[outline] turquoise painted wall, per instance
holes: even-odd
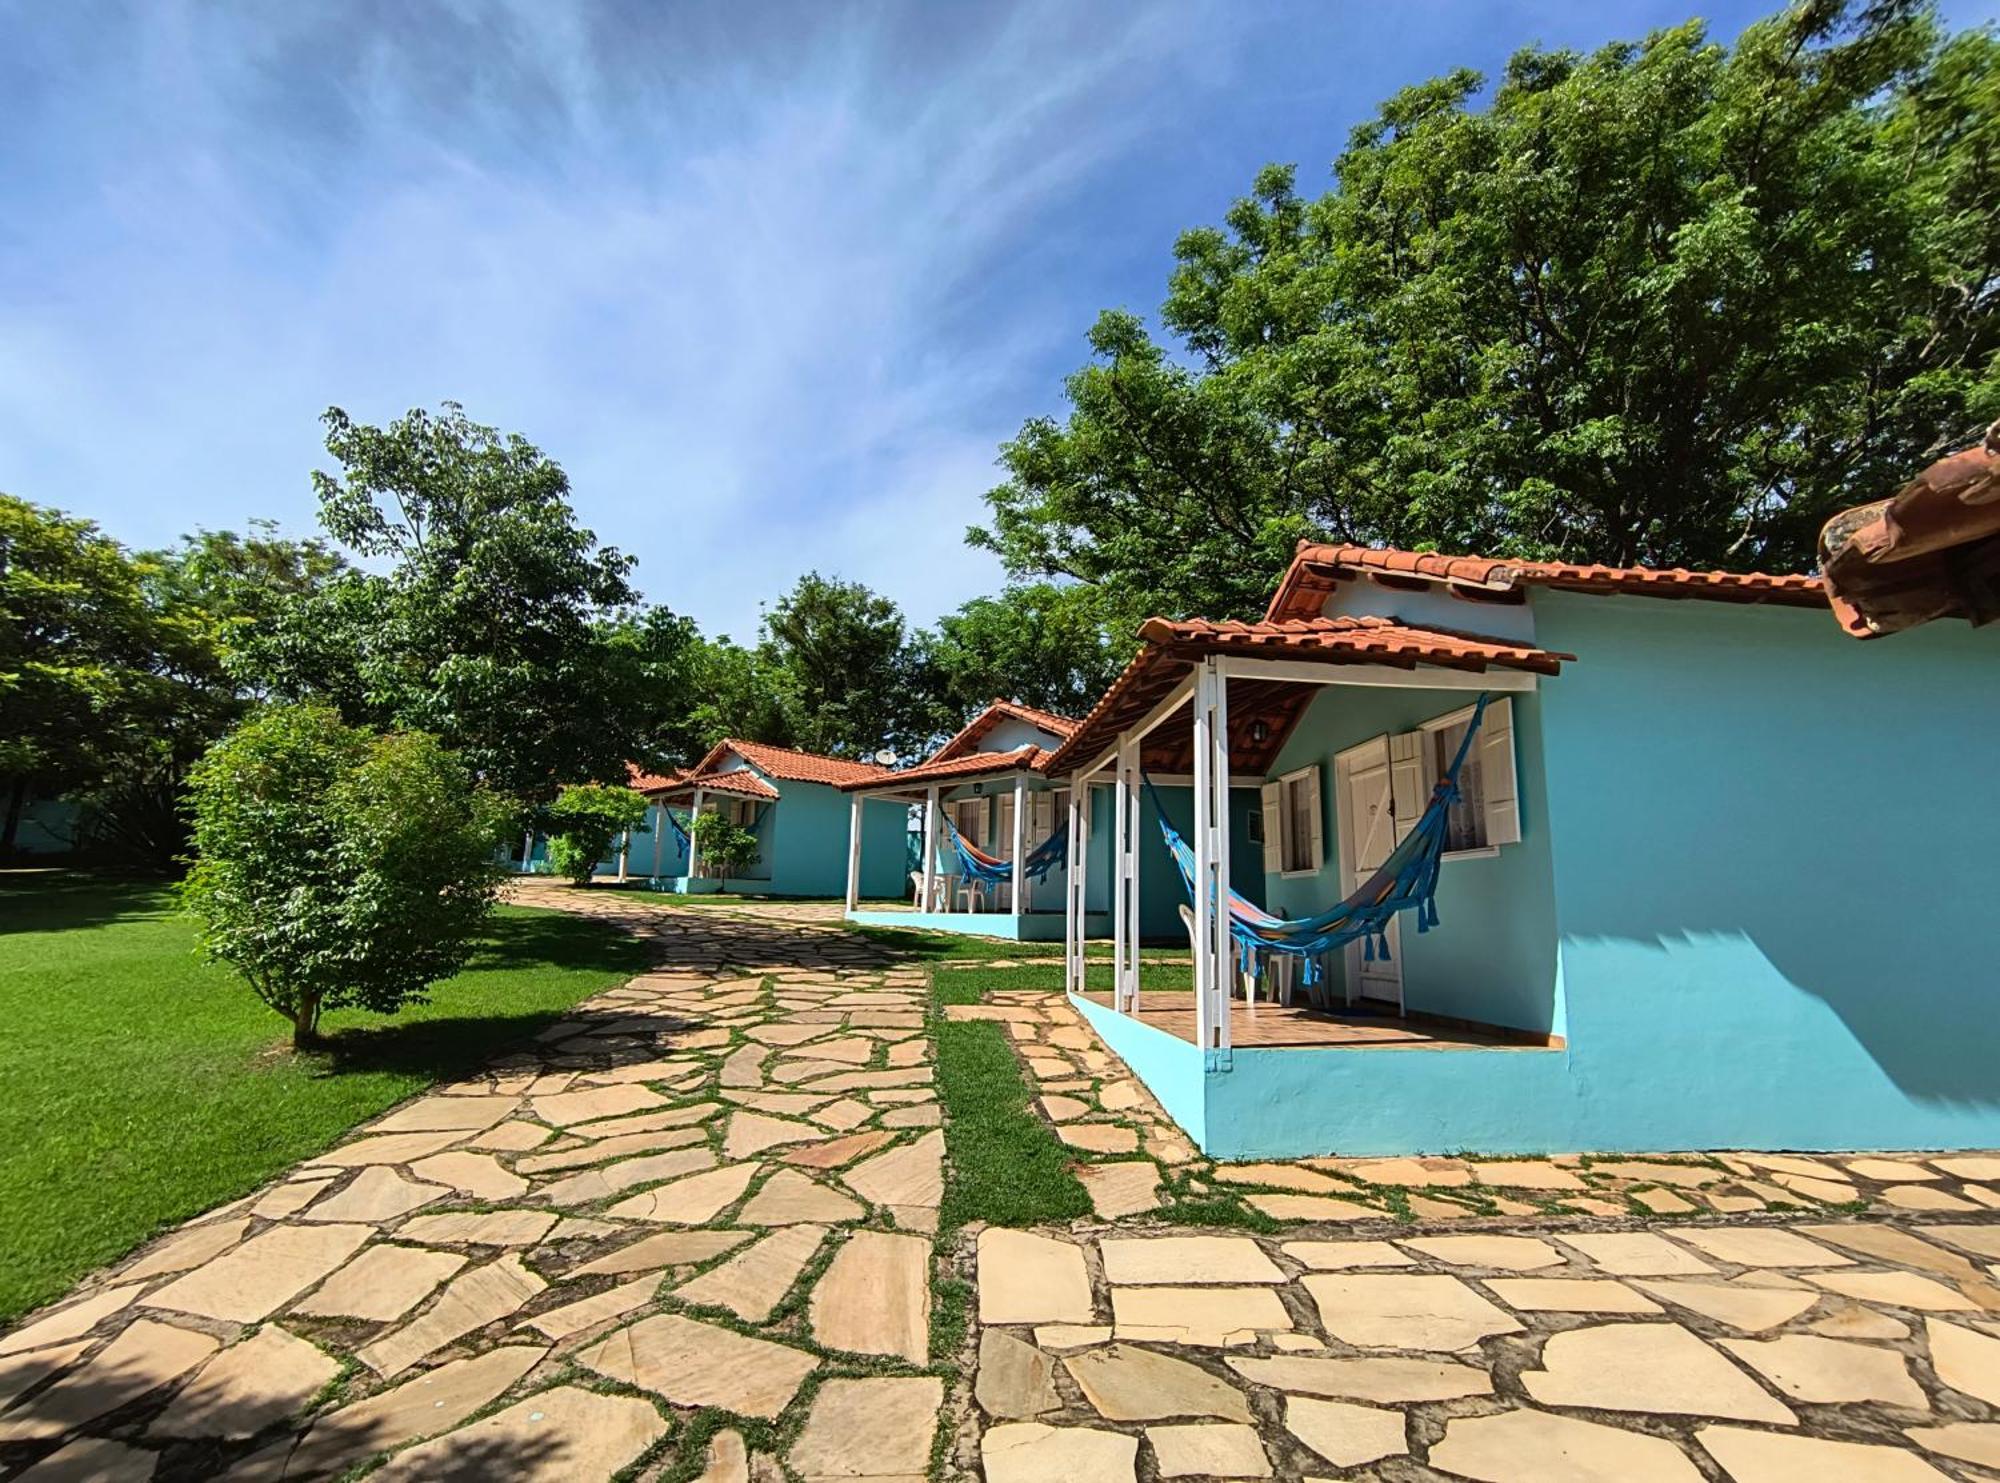
[[[1989,761],[2000,726],[2000,636],[1946,623],[1864,645],[1842,636],[1823,612],[1536,593],[1531,616],[1539,643],[1580,656],[1527,703],[1516,696],[1525,839],[1492,862],[1453,862],[1439,897],[1442,926],[1405,953],[1411,1005],[1442,988],[1460,937],[1505,893],[1539,913],[1531,862],[1546,861],[1554,980],[1543,989],[1566,1050],[1241,1050],[1204,1076],[1196,1110],[1204,1149],[1221,1157],[1400,1152],[2000,1146],[2000,935],[1990,910],[2000,879],[1990,831],[2000,798]],[[1501,955],[1511,966],[1500,993],[1544,970],[1549,948],[1519,937]],[[1320,701],[1296,747],[1330,750],[1360,726],[1318,717]],[[1523,877],[1504,892],[1477,869],[1517,851]],[[1152,1066],[1186,1106],[1187,1066],[1176,1060]],[[1384,729],[1408,700],[1385,695],[1367,722]]]
[[[1443,863],[1437,900],[1440,925],[1421,934],[1406,917],[1399,929],[1406,1008],[1543,1033],[1562,1033],[1556,989],[1557,957],[1541,717],[1536,695],[1513,695],[1522,824],[1522,841],[1501,847],[1497,856],[1454,858]],[[1319,766],[1326,856],[1322,869],[1307,876],[1264,875],[1261,858],[1249,863],[1263,884],[1268,909],[1287,917],[1310,917],[1344,898],[1337,853],[1339,814],[1333,759],[1336,753],[1384,734],[1404,732],[1470,704],[1477,692],[1332,685],[1321,689],[1282,751],[1270,775],[1273,779],[1310,764]],[[1344,954],[1335,954],[1330,979],[1336,992],[1344,990]]]
[[[846,889],[851,797],[825,784],[787,780],[773,783],[783,791],[779,801],[766,809],[759,826],[771,894],[788,896],[843,897]],[[904,816],[901,810],[875,804],[863,806],[861,894],[865,897],[896,897],[907,893],[904,863]]]
[[[1581,657],[1543,691],[1562,969],[1579,1095],[1593,1122],[1637,1143],[1671,1130],[1673,1143],[1812,1147],[2000,1145],[2000,857],[1993,832],[2000,794],[1992,758],[2000,730],[2000,633],[1947,622],[1864,644],[1843,636],[1822,612],[1540,593],[1534,603],[1539,641]]]

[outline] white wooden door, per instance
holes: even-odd
[[[1384,735],[1339,754],[1335,758],[1337,833],[1342,895],[1350,894],[1386,860],[1397,844],[1390,739]],[[1392,1004],[1400,1011],[1404,1005],[1398,925],[1392,921],[1387,932],[1392,954],[1386,961],[1378,953],[1371,963],[1363,943],[1352,943],[1345,949],[1349,1000],[1363,999]]]

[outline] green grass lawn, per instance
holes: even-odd
[[[469,970],[436,988],[432,1001],[392,1017],[347,1010],[327,1016],[328,1051],[300,1058],[289,1051],[289,1027],[229,972],[196,958],[193,925],[176,911],[168,887],[31,873],[0,874],[0,1299],[0,1322],[47,1301],[91,1269],[118,1257],[156,1232],[239,1195],[338,1139],[347,1129],[435,1081],[471,1069],[509,1042],[534,1034],[576,1001],[641,971],[645,950],[609,924],[559,913],[502,908]]]

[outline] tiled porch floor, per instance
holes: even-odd
[[[1230,1043],[1236,1047],[1370,1047],[1431,1050],[1486,1049],[1542,1050],[1546,1048],[1460,1026],[1443,1027],[1381,1014],[1342,1014],[1264,1002],[1253,1007],[1240,1000],[1231,1000]],[[1138,1019],[1189,1043],[1197,1043],[1193,995],[1183,990],[1141,991]],[[1107,991],[1083,995],[1094,1003],[1110,1006],[1111,996]]]

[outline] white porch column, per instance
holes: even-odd
[[[617,860],[617,881],[623,884],[628,878],[628,860],[630,840],[630,830],[621,832]]]
[[[654,839],[653,858],[651,878],[656,881],[663,875],[663,860],[664,837],[670,826],[666,805],[663,800],[655,805],[652,823]]]
[[[1211,1045],[1227,1051],[1231,1044],[1230,1007],[1234,960],[1230,892],[1230,773],[1227,677],[1213,661],[1208,662],[1213,675],[1209,705],[1211,754],[1209,768],[1210,786],[1205,805],[1214,887],[1212,898],[1215,904],[1212,924],[1214,965],[1211,982]]]
[[[1025,900],[1026,878],[1025,859],[1026,817],[1028,797],[1025,774],[1017,774],[1014,781],[1012,829],[1012,851],[1011,908],[1017,917],[1026,912]]]
[[[1140,780],[1138,736],[1128,733],[1119,742],[1114,803],[1116,816],[1114,835],[1115,876],[1114,905],[1114,1004],[1121,1012],[1136,1013],[1139,1000],[1139,798]]]
[[[1196,1015],[1196,1043],[1205,1051],[1214,1044],[1214,986],[1216,969],[1214,952],[1215,884],[1214,840],[1210,820],[1210,799],[1212,795],[1214,670],[1206,660],[1195,669],[1195,687],[1192,699],[1193,772],[1191,837],[1194,865],[1191,897],[1195,925],[1191,943]]]
[[[939,789],[934,785],[927,790],[926,796],[923,833],[922,894],[919,910],[926,912],[933,911],[936,893],[936,849],[938,829]]]
[[[693,794],[689,821],[688,874],[690,885],[699,874],[698,848],[696,842],[696,829],[704,797],[704,790],[696,789]]]
[[[1067,848],[1065,868],[1065,990],[1071,994],[1081,994],[1086,986],[1084,945],[1086,940],[1088,784],[1080,775],[1072,778],[1067,811]]]
[[[848,851],[845,911],[850,914],[857,910],[862,842],[863,795],[856,793],[851,795],[850,816],[850,837]]]
[[[532,856],[534,848],[535,835],[533,830],[528,830],[524,838],[524,850],[521,866],[521,874],[532,874]]]

